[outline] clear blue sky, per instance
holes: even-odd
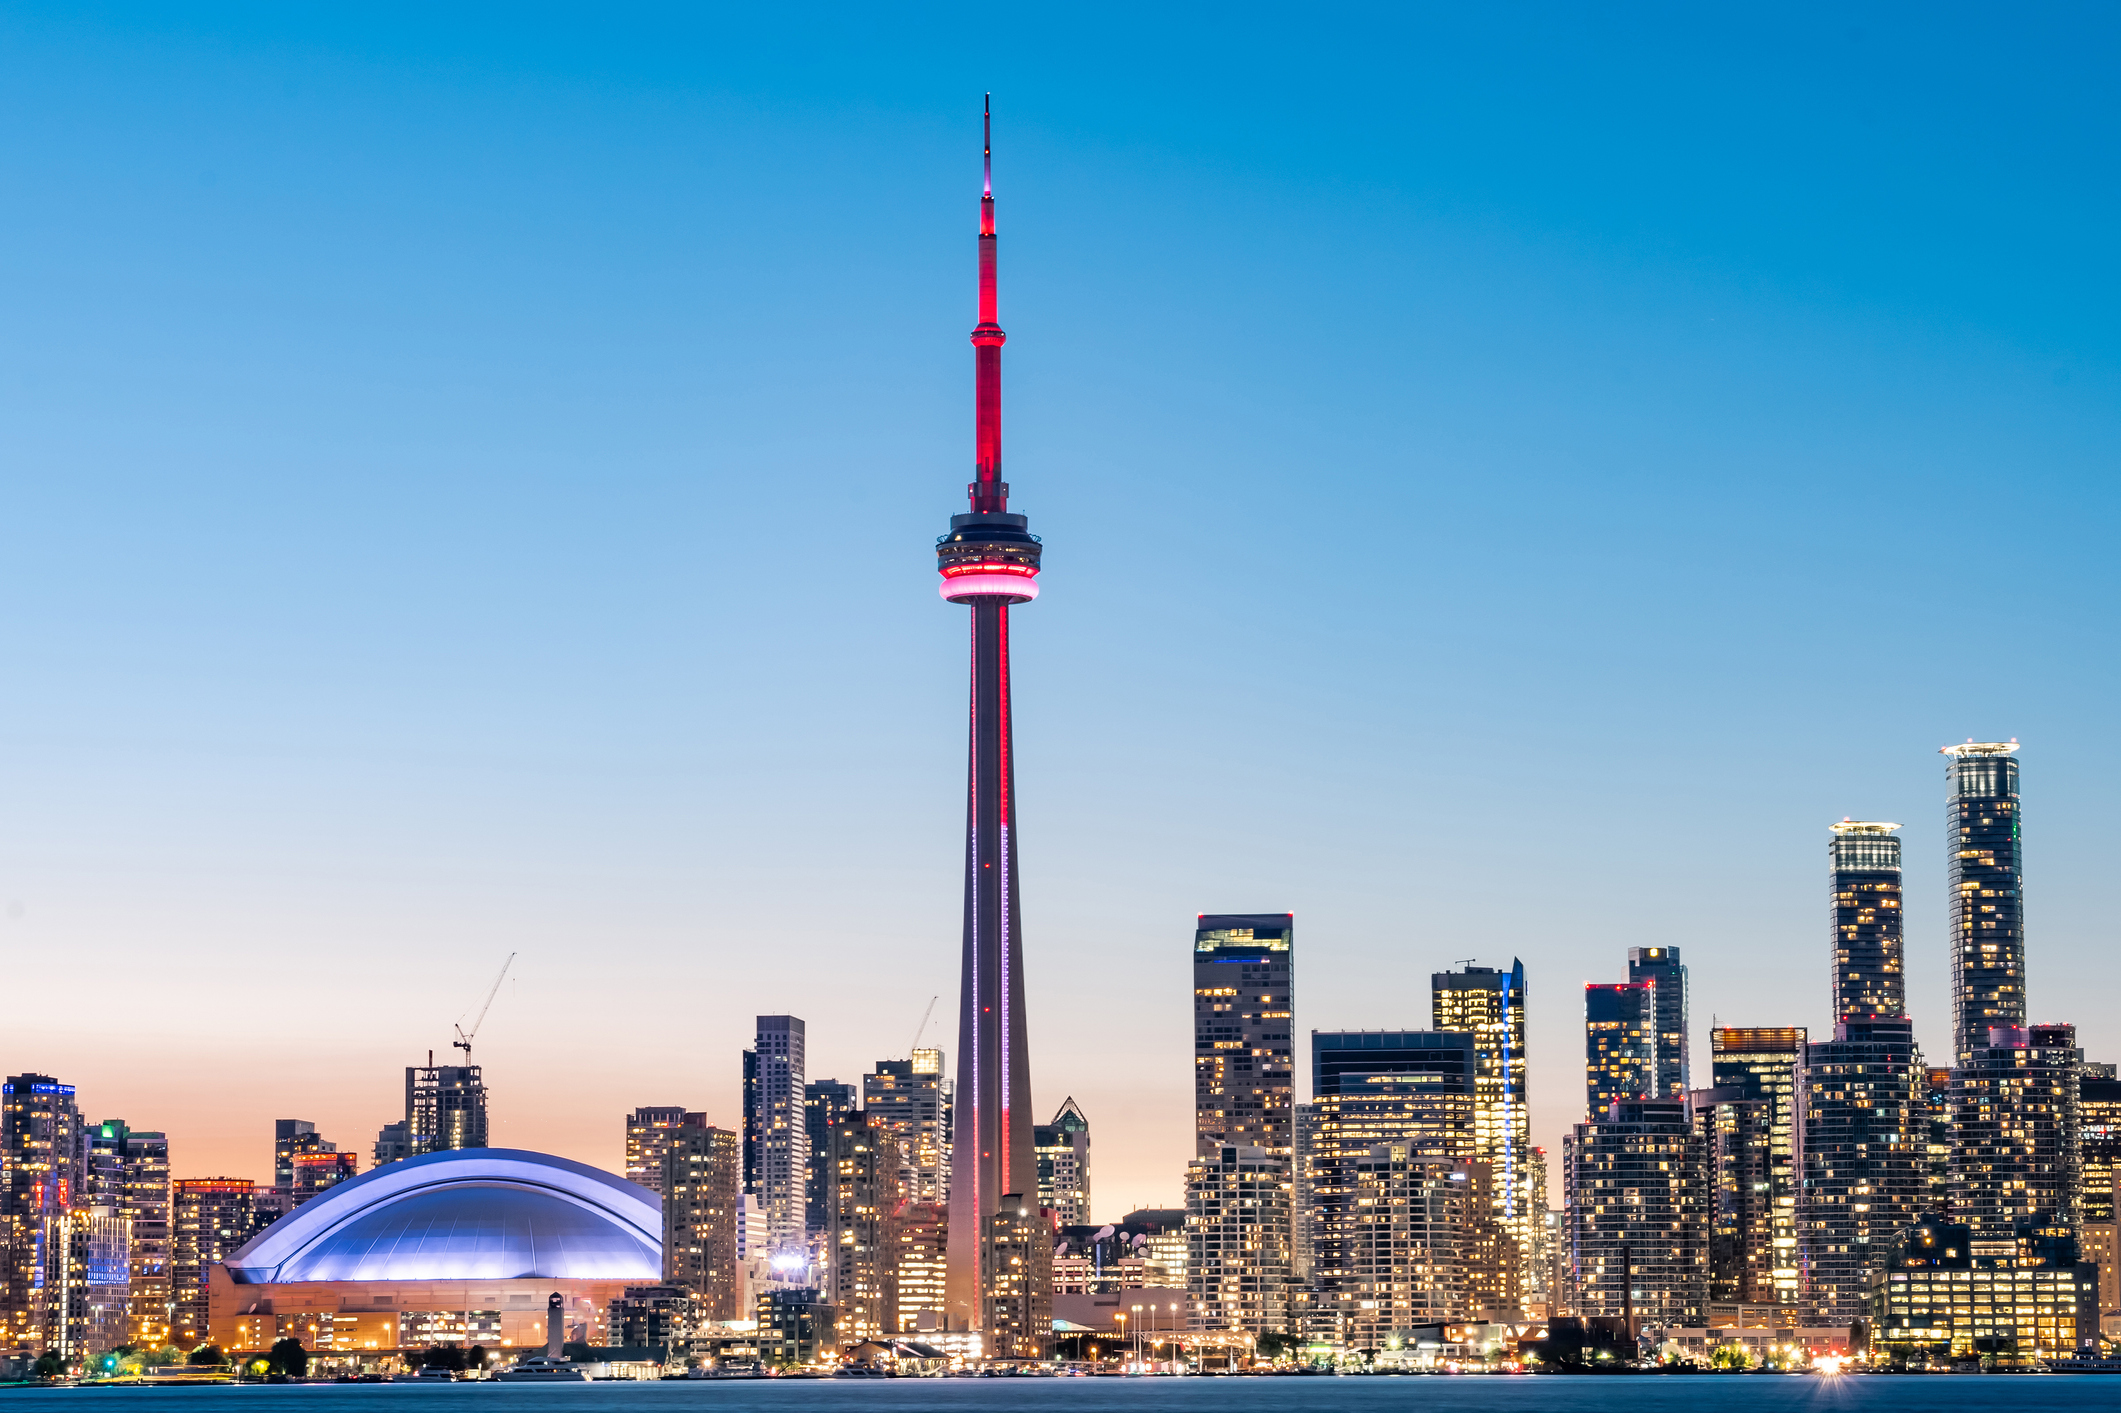
[[[496,1139],[614,1163],[625,1109],[681,1101],[733,1118],[738,1051],[758,1011],[805,1015],[820,1078],[904,1053],[927,998],[956,986],[965,626],[934,594],[931,546],[969,478],[979,95],[996,92],[1008,479],[1048,546],[1045,597],[1019,615],[1017,666],[1035,1087],[1041,1109],[1074,1095],[1093,1119],[1099,1215],[1175,1200],[1191,1139],[1187,948],[1196,911],[1295,910],[1298,1029],[1426,1025],[1429,971],[1467,956],[1531,970],[1536,1138],[1551,1147],[1580,1110],[1580,983],[1620,977],[1628,945],[1684,947],[1700,1052],[1710,1023],[1826,1025],[1826,824],[1847,815],[1906,824],[1912,990],[1925,1043],[1946,1042],[1941,743],[2022,738],[2034,1018],[2082,1024],[2093,1056],[2119,1060],[2115,560],[2121,359],[2116,283],[2116,19],[2102,7],[794,7],[359,7],[336,14],[257,7],[14,6],[0,21],[0,931],[12,981],[4,1062],[76,1081],[92,1114],[170,1127],[180,1173],[265,1175],[271,1118],[301,1114],[363,1150],[398,1105],[399,1066],[443,1045],[508,950],[523,954],[478,1046],[496,1087]]]

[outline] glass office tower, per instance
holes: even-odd
[[[1614,1102],[1653,1097],[1659,1069],[1657,998],[1652,982],[1585,984],[1586,1062],[1586,1098],[1588,1115],[1596,1119]]]
[[[2016,742],[1968,743],[1940,748],[1948,758],[1948,904],[1953,950],[1954,1053],[1960,1065],[1988,1046],[1990,1027],[2024,1027],[2027,1015],[2022,898],[2022,839]]]
[[[1833,967],[1832,991],[1837,1021],[1907,1015],[1904,989],[1901,842],[1891,834],[1899,825],[1845,820],[1830,827],[1830,897]]]
[[[1691,1085],[1687,971],[1677,947],[1629,948],[1629,982],[1650,985],[1655,989],[1654,1012],[1657,1047],[1653,1072],[1653,1087],[1645,1093],[1656,1098],[1681,1098]]]
[[[1224,1146],[1256,1147],[1287,1160],[1293,1150],[1293,914],[1202,915],[1197,918],[1193,955],[1196,1049],[1196,1135],[1200,1153]]]

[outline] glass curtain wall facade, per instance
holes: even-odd
[[[1688,978],[1679,947],[1650,947],[1628,949],[1629,982],[1651,986],[1655,993],[1652,1008],[1656,1042],[1651,1087],[1644,1093],[1657,1098],[1681,1098],[1691,1085]]]
[[[1955,1054],[1962,1065],[1975,1051],[1987,1048],[1991,1026],[2024,1027],[2027,1013],[2022,895],[2022,838],[2016,741],[2005,743],[1969,743],[1941,748],[1947,758],[1948,907],[1951,932]]]
[[[1837,1020],[1905,1016],[1901,848],[1893,833],[1898,824],[1846,821],[1833,825],[1830,846],[1830,901],[1832,940],[1832,992]]]
[[[1586,1113],[1595,1118],[1616,1101],[1653,1097],[1659,1071],[1656,989],[1646,981],[1614,984],[1585,984],[1586,1084]]]
[[[1225,1146],[1256,1147],[1286,1160],[1292,1153],[1293,1055],[1293,914],[1203,915],[1197,919],[1193,955],[1195,1027],[1196,1136],[1202,1152]]]

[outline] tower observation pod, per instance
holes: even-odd
[[[1007,510],[1009,486],[1001,480],[1000,360],[1006,336],[997,321],[996,259],[989,114],[979,239],[979,320],[971,335],[976,373],[975,476],[968,486],[969,511],[955,516],[936,546],[943,599],[969,607],[971,675],[965,881],[957,1087],[955,1093],[945,1309],[951,1329],[978,1331],[986,1357],[1044,1358],[1051,1344],[1049,1215],[1039,1208],[1030,1089],[1017,857],[1009,629],[1009,608],[1036,598],[1041,546],[1024,516]]]

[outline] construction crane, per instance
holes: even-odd
[[[484,1020],[517,953],[511,952],[497,975],[469,1032],[462,1027],[461,1020],[454,1026],[458,1038],[452,1042],[452,1047],[462,1049],[468,1065],[473,1040]]]
[[[939,1000],[939,995],[932,997],[925,1010],[912,1043],[909,1047],[909,1058],[913,1049],[917,1048],[932,1015],[934,1009]]]

